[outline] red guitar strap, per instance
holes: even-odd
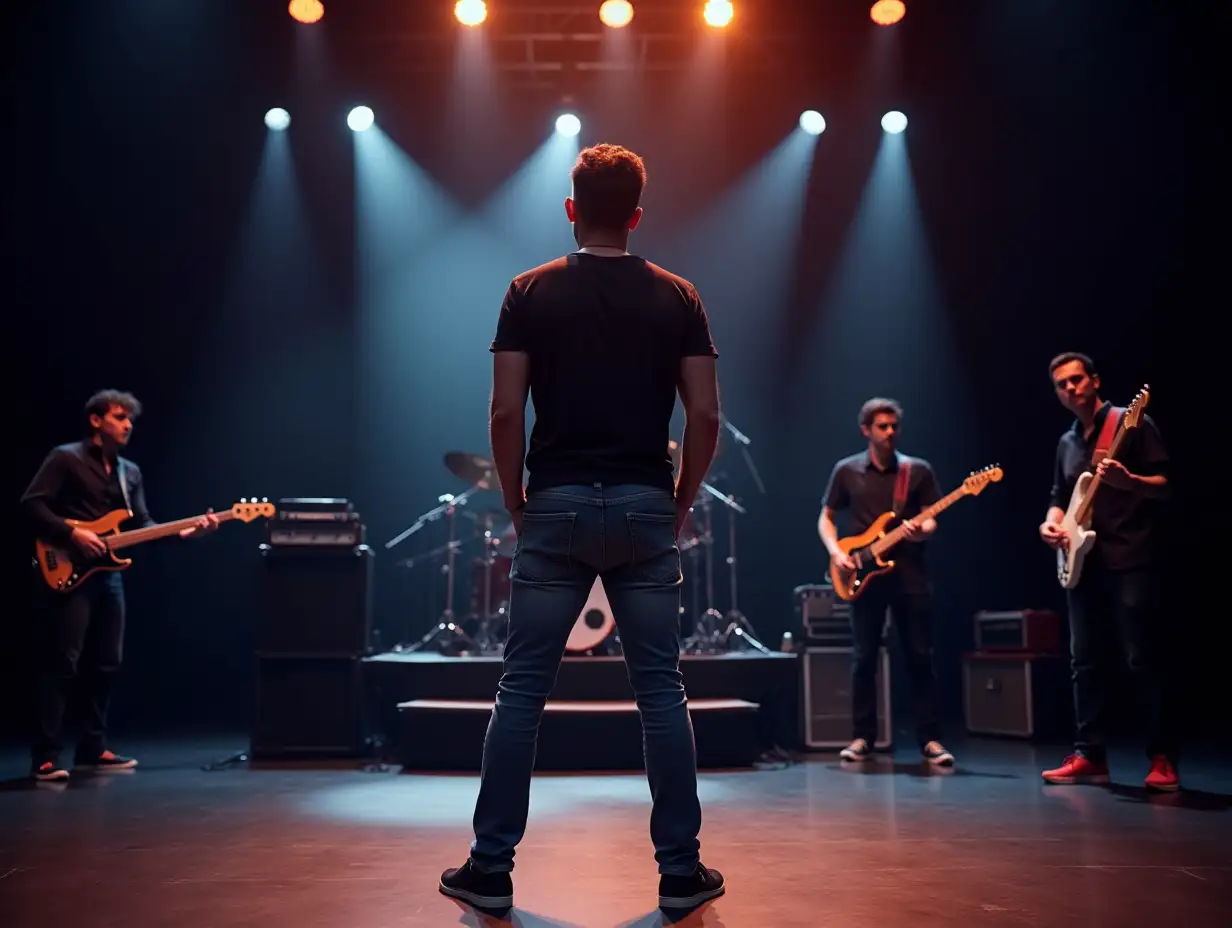
[[[894,512],[901,515],[905,507],[909,490],[910,474],[910,459],[903,455],[897,455],[898,468],[894,491],[893,506]]]
[[[1092,464],[1097,465],[1106,457],[1111,445],[1124,410],[1118,407],[1112,406],[1105,417],[1096,441],[1092,457]]]

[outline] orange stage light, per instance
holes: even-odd
[[[900,0],[877,0],[870,9],[870,17],[874,23],[883,26],[889,26],[897,23],[904,17],[906,10],[905,3]]]
[[[633,17],[633,7],[629,0],[605,0],[600,7],[599,15],[602,22],[610,28],[620,28],[626,26]]]
[[[320,0],[290,0],[288,11],[293,19],[304,24],[310,24],[318,22],[324,16],[324,6]]]
[[[482,0],[458,0],[454,8],[455,16],[460,23],[467,26],[477,26],[485,21],[487,14],[486,3]]]
[[[703,12],[703,18],[709,26],[719,28],[727,26],[732,20],[734,13],[733,4],[728,0],[707,0]]]

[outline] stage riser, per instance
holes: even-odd
[[[538,737],[535,769],[542,771],[631,771],[644,769],[641,723],[636,713],[548,714],[543,715]],[[400,710],[395,756],[406,772],[427,771],[475,772],[480,770],[484,740],[491,711],[426,710],[413,708]],[[751,766],[760,752],[755,709],[698,711],[691,712],[700,769],[727,769]]]
[[[762,751],[776,744],[791,745],[797,740],[798,686],[798,661],[796,655],[685,656],[681,660],[682,678],[690,699],[743,699],[761,706],[757,719]],[[400,655],[391,653],[365,658],[366,674],[374,700],[372,707],[378,726],[393,741],[402,727],[397,704],[418,699],[494,700],[502,668],[499,658],[444,657],[437,654]],[[563,660],[551,698],[562,701],[627,700],[634,698],[622,658],[568,657]]]

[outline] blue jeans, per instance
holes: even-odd
[[[512,567],[508,635],[497,697],[485,740],[480,789],[473,821],[475,836],[470,855],[474,868],[484,872],[512,871],[515,849],[525,833],[538,728],[547,698],[553,687],[569,634],[585,603],[596,576],[601,577],[619,634],[643,729],[646,766],[653,805],[649,829],[660,874],[692,875],[698,866],[701,811],[697,791],[695,742],[679,665],[680,556],[675,537],[675,504],[671,492],[647,486],[599,484],[555,487],[533,493],[527,501]]]

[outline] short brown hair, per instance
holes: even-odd
[[[639,204],[647,176],[643,160],[635,153],[619,145],[603,143],[582,150],[571,172],[576,217],[587,226],[604,230],[624,229]]]
[[[1050,380],[1058,367],[1076,361],[1082,363],[1086,374],[1090,377],[1094,377],[1098,374],[1091,356],[1078,352],[1063,352],[1052,359],[1049,364],[1049,369]]]
[[[86,431],[92,433],[94,429],[90,422],[90,416],[95,415],[102,417],[115,405],[121,406],[129,415],[130,419],[135,419],[141,414],[142,406],[139,400],[131,393],[113,389],[99,390],[89,398],[84,408]]]
[[[902,407],[897,401],[884,397],[874,397],[865,402],[861,408],[859,418],[860,427],[870,427],[878,414],[887,413],[892,414],[901,420],[903,415]]]

